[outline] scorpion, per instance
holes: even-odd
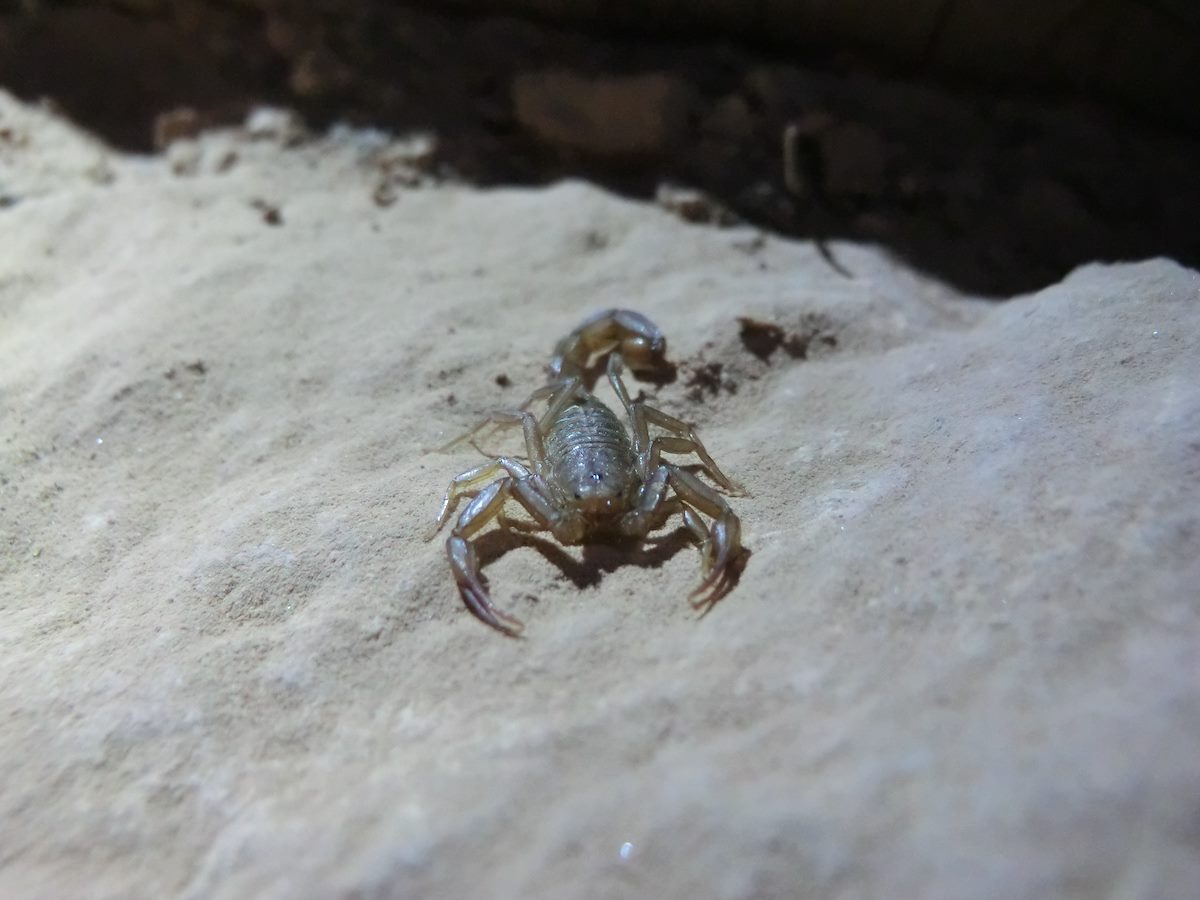
[[[497,456],[452,478],[427,541],[434,538],[465,498],[470,498],[445,543],[450,567],[464,603],[481,621],[510,636],[520,635],[524,623],[494,604],[484,584],[473,538],[493,520],[504,530],[551,533],[561,545],[641,541],[676,513],[700,547],[702,581],[688,597],[694,609],[705,613],[734,586],[744,553],[740,539],[740,521],[722,495],[689,469],[697,468],[729,495],[745,495],[744,490],[720,470],[691,425],[637,399],[632,399],[621,375],[625,366],[638,375],[667,370],[665,336],[646,316],[631,310],[609,309],[591,316],[556,344],[548,369],[549,380],[517,408],[493,411],[468,431],[439,449],[444,451],[467,441],[480,450],[473,438],[487,427],[522,427],[526,456]],[[629,430],[611,409],[594,396],[585,381],[594,357],[598,366],[607,353],[606,377],[624,410]],[[662,454],[694,454],[700,465],[684,468],[664,460]],[[510,500],[519,504],[530,519],[512,519],[503,512]],[[529,409],[543,399],[547,406],[540,418]],[[651,437],[651,425],[664,432]]]

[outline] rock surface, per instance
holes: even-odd
[[[1200,277],[1168,260],[1081,269],[1056,286],[994,306],[952,293],[868,246],[833,244],[842,275],[811,245],[686,223],[653,205],[620,200],[581,183],[493,192],[392,177],[396,148],[382,135],[349,131],[295,143],[230,131],[172,145],[174,158],[122,158],[0,95],[0,341],[0,895],[34,897],[860,897],[1189,897],[1200,872]],[[697,422],[714,456],[753,493],[734,501],[753,555],[736,590],[700,621],[684,599],[698,576],[695,551],[673,540],[637,553],[499,547],[486,571],[498,601],[528,622],[527,638],[507,640],[469,616],[456,596],[439,544],[420,540],[448,479],[476,457],[422,451],[539,384],[551,344],[591,309],[637,307],[664,327],[683,377],[650,393],[664,409]],[[773,324],[774,345],[752,344],[738,318]]]

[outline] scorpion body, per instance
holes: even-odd
[[[636,479],[636,455],[626,429],[610,409],[591,396],[565,407],[548,426],[544,440],[549,480],[567,494],[578,508],[596,518],[611,510],[619,510],[629,505],[639,485]]]
[[[666,341],[656,326],[641,314],[627,310],[607,310],[588,319],[557,344],[548,369],[550,380],[517,409],[496,411],[445,448],[470,440],[487,426],[521,426],[527,451],[524,457],[499,456],[452,479],[429,539],[440,530],[465,496],[470,498],[446,544],[447,556],[464,602],[479,618],[508,635],[519,634],[523,623],[494,605],[483,584],[479,564],[471,539],[492,520],[507,529],[551,532],[560,543],[571,545],[603,540],[639,540],[677,513],[701,547],[703,580],[693,594],[693,607],[706,610],[731,588],[742,553],[739,521],[719,492],[691,472],[664,461],[661,454],[696,454],[702,472],[729,494],[742,490],[721,472],[690,425],[630,397],[621,376],[624,364],[647,373],[665,367]],[[590,358],[607,353],[607,377],[629,420],[630,429],[586,388],[584,380]],[[513,499],[525,510],[530,520],[507,518],[503,508]],[[529,408],[543,399],[547,405],[540,419]],[[651,424],[664,432],[650,437]]]

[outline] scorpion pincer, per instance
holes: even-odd
[[[516,409],[496,411],[442,449],[466,442],[488,426],[520,426],[524,432],[525,457],[500,456],[460,474],[451,481],[428,541],[443,527],[464,497],[470,498],[445,544],[451,570],[465,603],[478,618],[509,636],[519,634],[524,624],[493,603],[481,579],[480,563],[471,541],[492,520],[502,528],[530,532],[549,531],[562,545],[641,540],[676,514],[701,547],[702,582],[691,594],[692,607],[706,611],[731,589],[744,552],[740,542],[740,521],[720,493],[692,472],[664,460],[662,454],[694,454],[704,475],[729,494],[745,493],[716,464],[690,425],[630,396],[621,376],[624,365],[641,374],[665,369],[666,340],[659,329],[646,317],[631,310],[608,310],[590,317],[558,343],[549,366],[549,381]],[[607,379],[623,407],[630,429],[584,385],[590,361],[607,353]],[[530,519],[509,519],[503,511],[510,500],[519,504]],[[544,400],[546,409],[539,418],[529,408]]]

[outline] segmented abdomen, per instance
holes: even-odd
[[[592,497],[618,497],[623,495],[635,475],[635,456],[629,436],[623,424],[612,411],[592,396],[585,401],[566,407],[550,425],[545,438],[545,449],[551,477],[562,490],[576,499]]]

